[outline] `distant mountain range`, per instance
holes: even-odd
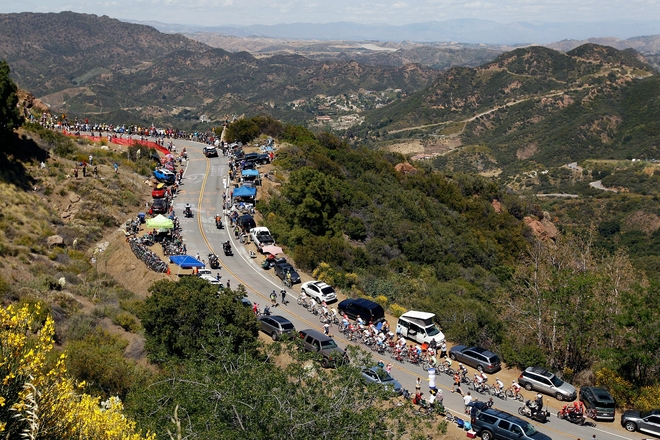
[[[609,37],[623,39],[640,36],[660,34],[660,18],[643,22],[625,20],[606,22],[523,22],[499,23],[494,21],[474,19],[454,19],[443,21],[434,21],[396,26],[377,24],[361,24],[348,22],[326,23],[299,23],[264,25],[201,27],[163,23],[152,21],[134,21],[138,23],[151,25],[162,32],[175,33],[216,32],[231,36],[246,37],[252,36],[312,40],[359,40],[434,42],[456,42],[474,44],[496,44],[513,45],[546,44],[567,39],[582,40],[597,37]]]

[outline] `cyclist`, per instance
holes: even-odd
[[[502,393],[504,388],[504,384],[503,383],[498,376],[496,379],[496,383],[495,383],[497,390],[498,393]]]
[[[461,363],[459,363],[459,371],[462,378],[463,378],[467,377],[468,371],[466,367]]]
[[[517,398],[521,389],[520,385],[514,380],[512,380],[512,384],[510,388],[512,391],[515,399],[516,398]]]
[[[437,359],[435,355],[430,355],[429,353],[429,362],[431,367],[435,369],[437,368]]]
[[[473,380],[475,391],[479,391],[482,389],[483,383],[483,379],[482,377],[479,373],[475,373],[474,376]]]
[[[291,287],[292,285],[292,278],[290,270],[287,270],[285,280],[286,278],[286,282],[287,286]]]
[[[273,290],[270,295],[270,298],[272,306],[275,307],[277,302],[277,296],[275,290]]]

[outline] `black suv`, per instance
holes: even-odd
[[[274,271],[276,276],[282,280],[285,280],[287,271],[291,273],[291,280],[292,284],[298,283],[301,281],[300,276],[297,272],[293,266],[284,260],[284,262],[277,262],[274,267]]]
[[[549,436],[539,432],[528,422],[508,413],[493,409],[487,409],[478,413],[472,422],[472,429],[484,440],[502,439],[507,440],[552,440]]]
[[[346,354],[336,343],[332,338],[316,330],[308,329],[299,331],[299,337],[302,343],[303,349],[310,352],[315,352],[321,355],[321,365],[325,368],[342,364],[349,361]]]
[[[608,391],[602,388],[597,387],[585,386],[580,389],[579,400],[582,401],[587,409],[596,409],[596,415],[595,420],[602,420],[615,421],[615,401]]]
[[[358,315],[368,324],[370,320],[374,324],[385,320],[384,310],[380,305],[372,301],[362,298],[356,299],[348,299],[341,301],[338,305],[339,314],[346,314],[350,319],[355,320]]]

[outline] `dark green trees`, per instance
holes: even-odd
[[[154,283],[149,290],[152,295],[146,300],[140,317],[146,334],[146,347],[150,360],[161,364],[170,358],[185,359],[205,353],[212,357],[214,348],[220,346],[225,346],[236,352],[242,349],[254,349],[257,333],[257,327],[252,312],[241,304],[241,291],[236,292],[226,289],[219,294],[216,287],[197,277],[185,277],[176,283],[164,280]]]
[[[16,94],[17,90],[17,86],[10,77],[10,68],[5,60],[0,61],[0,136],[12,130],[16,126],[20,124],[21,120],[19,109],[17,108],[18,98]]]

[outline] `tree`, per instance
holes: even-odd
[[[18,98],[16,94],[17,90],[17,86],[10,77],[10,68],[5,60],[0,61],[0,135],[4,133],[10,132],[21,123],[21,118],[19,110],[17,106],[18,102]]]
[[[282,345],[277,344],[266,359],[215,348],[215,360],[199,362],[191,359],[167,370],[163,378],[132,393],[127,405],[145,428],[159,430],[161,438],[167,439],[166,431],[180,431],[178,438],[191,438],[239,440],[284,438],[306,440],[345,438],[350,439],[375,439],[400,438],[403,433],[400,423],[404,408],[393,406],[384,401],[385,391],[377,385],[365,386],[358,367],[344,366],[332,371],[324,370],[298,353],[294,343],[290,342],[285,347],[286,354],[280,360],[292,357],[297,360],[282,368],[269,360],[274,358]],[[369,361],[354,359],[351,353],[351,357],[358,366]]]
[[[165,280],[158,281],[149,288],[151,296],[146,299],[140,317],[145,331],[147,352],[152,361],[162,363],[172,357],[182,359],[205,353],[211,353],[211,347],[228,344],[235,353],[244,349],[252,351],[259,331],[252,311],[242,305],[240,300],[244,293],[241,289],[234,291],[228,289],[218,292],[216,287],[199,277],[185,277],[175,283]]]
[[[49,362],[54,344],[54,322],[50,315],[40,321],[40,304],[33,307],[26,305],[16,309],[12,306],[0,309],[0,435],[5,438],[54,439],[74,438],[87,439],[120,439],[125,440],[154,439],[153,435],[141,436],[135,429],[135,423],[124,417],[122,401],[115,397],[102,402],[97,398],[77,392],[77,385],[67,375],[64,353],[53,362]]]

